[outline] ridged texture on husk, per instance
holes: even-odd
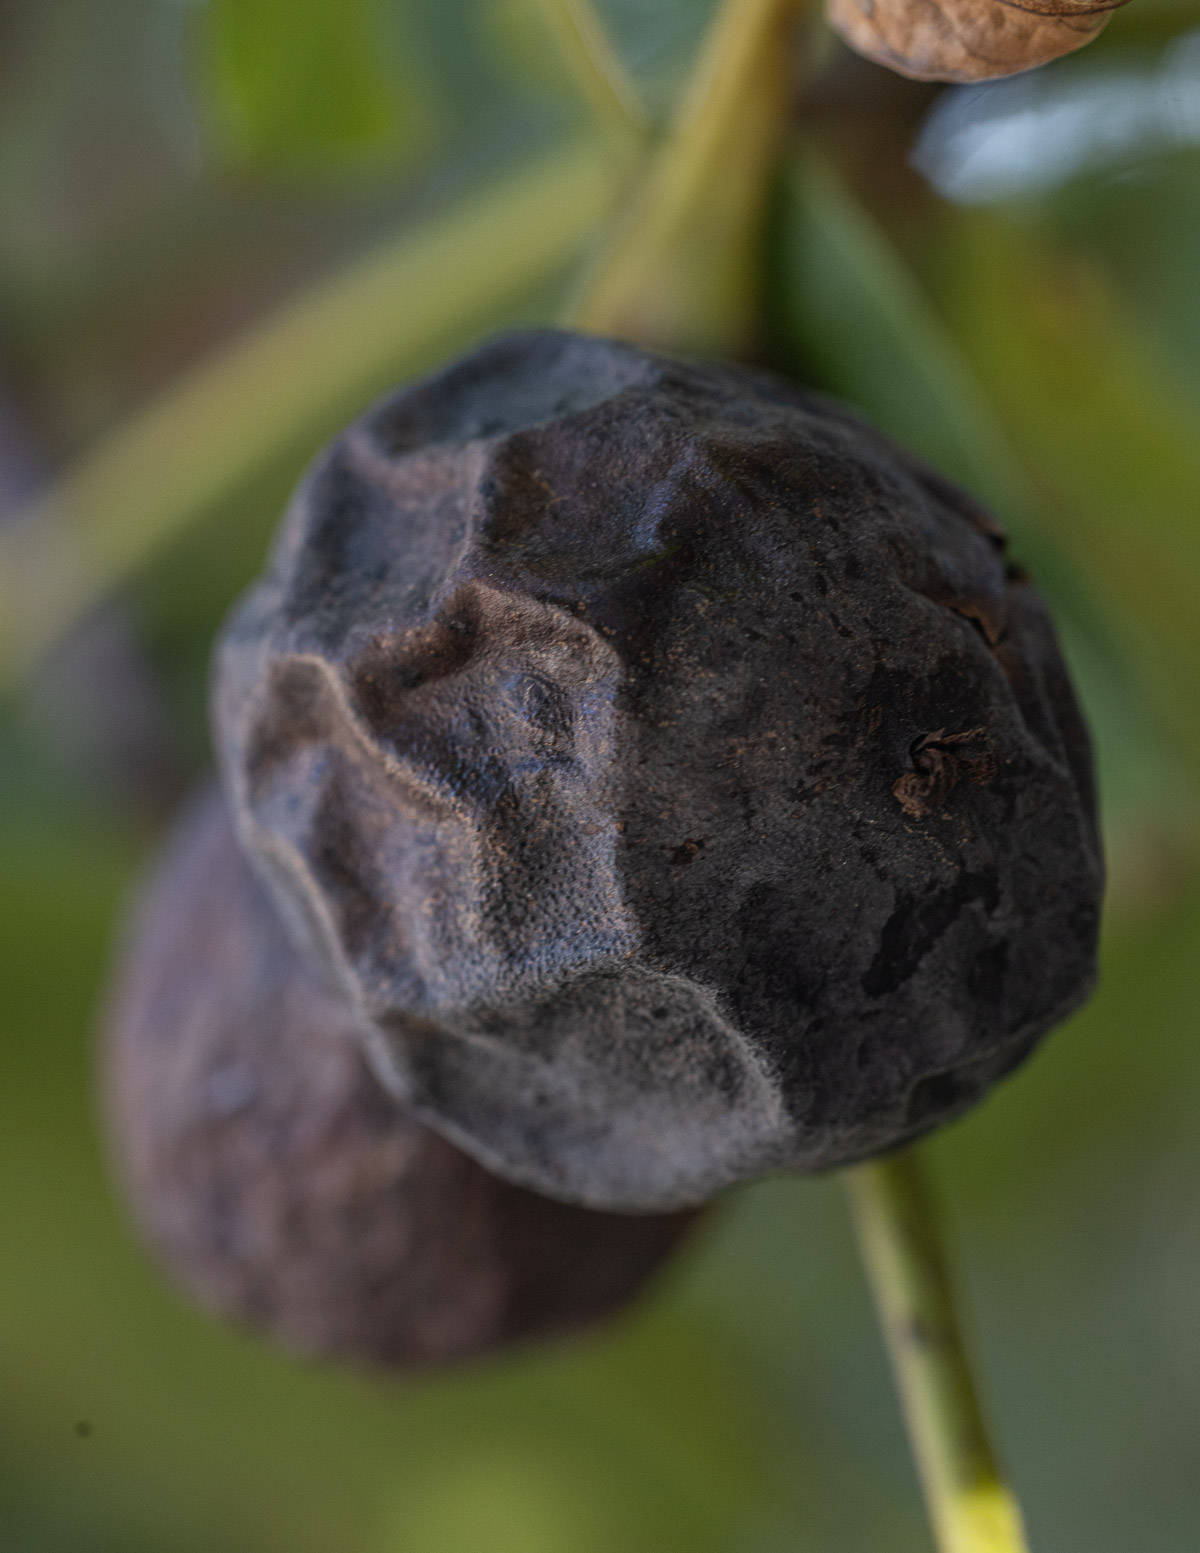
[[[266,577],[232,618],[218,656],[217,736],[240,836],[298,939],[358,1010],[374,1063],[394,1092],[493,1170],[561,1197],[607,1207],[664,1208],[694,1201],[766,1168],[826,1168],[886,1149],[965,1109],[1092,986],[1101,880],[1089,747],[1045,609],[978,508],[840,408],[763,374],[676,361],[604,341],[549,330],[503,338],[378,406],[334,443],[298,491]]]
[[[300,1352],[405,1367],[426,1366],[577,1327],[622,1308],[677,1244],[694,1215],[614,1216],[564,1205],[499,1180],[402,1109],[365,1066],[350,1013],[302,965],[234,839],[222,801],[209,794],[182,820],[141,903],[107,1024],[104,1055],[111,1143],[140,1221],[178,1280],[205,1304],[265,1330]]]
[[[1112,12],[1128,0],[827,0],[828,22],[854,50],[903,74],[920,79],[965,82],[1007,76],[1039,66],[1087,44],[1104,28]]]

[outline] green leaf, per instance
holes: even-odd
[[[1126,5],[1114,12],[1113,21],[1096,42],[1095,48],[1104,55],[1118,56],[1123,50],[1149,42],[1162,43],[1179,36],[1200,23],[1200,0],[1137,0],[1136,4]]]
[[[1172,379],[1123,310],[1100,268],[1084,259],[1049,247],[1033,233],[990,212],[959,210],[947,232],[945,301],[952,327],[1029,467],[1035,469],[1044,492],[1043,523],[1088,585],[1143,668],[1164,724],[1200,771],[1200,718],[1193,695],[1180,692],[1180,667],[1195,662],[1200,643],[1196,597],[1200,582],[1200,406]]]
[[[232,152],[242,159],[294,168],[333,169],[380,161],[423,140],[429,126],[427,95],[415,75],[388,56],[375,0],[208,0],[201,25],[205,76],[217,125]]]
[[[785,169],[775,228],[772,332],[791,369],[802,368],[805,376],[864,410],[880,428],[1016,522],[1033,501],[1027,481],[962,354],[886,238],[825,159],[811,151],[795,156]]]

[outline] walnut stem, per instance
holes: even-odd
[[[808,8],[808,0],[724,0],[711,25],[662,144],[651,161],[610,241],[587,277],[569,313],[574,327],[671,349],[737,356],[750,350],[758,324],[758,267],[767,192],[787,119],[795,76],[789,46],[793,20]]]
[[[933,1207],[915,1151],[909,1150],[847,1170],[844,1175],[860,1248],[892,1366],[939,1553],[1028,1553],[1018,1504],[999,1473],[971,1377]]]

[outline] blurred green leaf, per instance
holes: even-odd
[[[1068,248],[1099,255],[1124,307],[1135,315],[1139,326],[1172,373],[1186,380],[1191,393],[1200,393],[1200,311],[1195,306],[1197,262],[1200,257],[1200,145],[1188,145],[1163,154],[1140,157],[1134,167],[1099,164],[1036,202],[1035,218]]]
[[[295,168],[342,169],[407,150],[423,140],[429,129],[429,98],[425,83],[385,52],[376,0],[208,0],[202,21],[205,76],[217,122],[233,152],[243,159]]]
[[[1125,48],[1149,41],[1164,41],[1200,24],[1200,0],[1138,0],[1133,4],[1125,5],[1115,12],[1113,21],[1092,47],[1110,55]]]
[[[574,102],[577,98],[574,81],[564,72],[560,54],[552,44],[541,0],[476,0],[473,17],[479,28],[481,41],[523,92],[544,95],[554,100]]]
[[[596,123],[625,154],[636,155],[652,131],[652,124],[637,87],[609,37],[603,19],[591,0],[487,0],[477,6],[482,32],[523,87],[536,86],[555,96],[565,95],[589,109]]]
[[[90,1027],[117,910],[142,848],[102,810],[85,813],[30,793],[21,807],[0,805],[0,962],[6,973],[0,1019],[0,1212],[11,1253],[0,1281],[0,1546],[10,1553],[3,1478],[9,1472],[30,1504],[73,1511],[58,1552],[126,1548],[261,1550],[265,1553],[465,1553],[474,1547],[568,1553],[724,1553],[742,1516],[770,1489],[752,1384],[729,1331],[680,1303],[686,1255],[635,1310],[584,1339],[531,1346],[494,1362],[455,1366],[427,1376],[362,1376],[295,1360],[190,1308],[134,1245],[99,1146],[90,1093]],[[73,1431],[79,1418],[93,1426],[85,1441]]]
[[[1011,518],[1019,518],[1032,501],[1028,484],[966,361],[884,235],[828,162],[811,150],[792,158],[785,169],[776,212],[772,286],[773,336],[788,368],[802,367],[806,377],[862,408],[884,431]]]
[[[431,368],[446,351],[464,346],[508,302],[548,279],[572,256],[607,208],[619,181],[610,159],[598,145],[582,143],[509,175],[424,223],[407,229],[297,299],[203,364],[77,464],[47,496],[0,531],[0,683],[26,669],[102,597],[194,521],[255,479],[280,453],[306,441],[311,451],[376,394],[405,376]]]

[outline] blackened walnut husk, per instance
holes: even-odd
[[[142,901],[105,1032],[105,1074],[112,1145],[142,1224],[178,1279],[206,1304],[265,1329],[298,1351],[386,1364],[418,1366],[484,1352],[513,1341],[582,1326],[623,1306],[674,1248],[694,1215],[614,1216],[558,1203],[499,1180],[403,1110],[365,1066],[349,1012],[305,969],[235,841],[222,802],[210,794],[185,815]]]
[[[380,1077],[419,1114],[498,1173],[561,1198],[612,1208],[674,1208],[767,1168],[827,1168],[887,1149],[963,1111],[1091,989],[1102,878],[1089,745],[1044,606],[977,507],[838,406],[762,373],[675,360],[567,332],[506,336],[380,404],[333,443],[297,492],[266,577],[234,615],[219,649],[215,724],[240,837],[305,949],[358,1009]]]

